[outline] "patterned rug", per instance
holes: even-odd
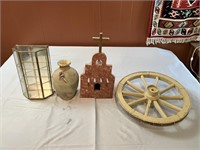
[[[199,4],[200,4],[199,0],[153,0],[152,2],[152,6],[150,20],[149,30],[147,39],[146,43],[147,45],[151,44],[164,43],[184,43],[194,41],[200,41],[200,11]]]

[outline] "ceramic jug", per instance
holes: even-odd
[[[53,76],[53,85],[56,92],[58,96],[64,100],[68,100],[72,99],[75,95],[76,94],[79,80],[79,76],[77,72],[74,68],[70,67],[71,62],[67,60],[62,60],[58,61],[59,68],[54,71]]]

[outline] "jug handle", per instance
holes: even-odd
[[[68,83],[68,80],[66,79],[64,74],[62,70],[59,74],[59,80],[61,80],[61,79],[66,83]]]

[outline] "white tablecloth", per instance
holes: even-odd
[[[91,150],[181,150],[196,150],[200,149],[200,91],[200,86],[197,81],[186,68],[172,52],[158,48],[150,47],[104,47],[103,51],[107,56],[107,64],[112,64],[113,68],[112,72],[115,76],[115,90],[119,81],[125,76],[131,73],[139,71],[153,71],[168,75],[182,84],[186,89],[191,97],[192,105],[191,109],[187,117],[180,122],[169,126],[153,126],[142,122],[128,116],[116,103],[115,96],[111,99],[106,99],[80,98],[79,90],[73,99],[69,101],[65,101],[54,95],[45,100],[33,101],[27,99],[23,96],[13,56],[12,55],[0,69],[0,84],[1,89],[0,98],[0,149],[3,150]],[[58,68],[57,61],[61,59],[67,59],[72,62],[71,67],[75,68],[79,74],[84,73],[85,64],[90,63],[93,55],[98,51],[98,47],[57,47],[49,46],[52,70],[53,71]],[[80,89],[80,83],[78,89]]]

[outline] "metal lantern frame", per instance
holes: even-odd
[[[31,100],[38,100],[47,98],[52,95],[53,95],[54,92],[52,83],[51,72],[50,58],[48,49],[49,50],[47,45],[17,45],[12,49],[15,60],[16,65],[20,82],[22,89],[23,95],[27,98]]]

